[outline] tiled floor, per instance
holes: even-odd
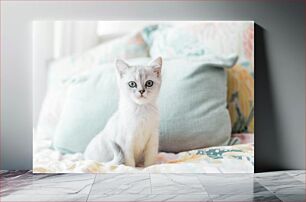
[[[286,201],[299,202],[305,201],[305,171],[287,171],[266,173],[250,174],[48,174],[35,174],[25,171],[1,171],[1,180],[0,189],[1,201],[88,201]]]

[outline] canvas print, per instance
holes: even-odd
[[[155,173],[254,173],[254,23],[250,21],[34,21],[33,26],[34,109],[33,142],[33,172],[38,173],[136,173],[140,172]]]

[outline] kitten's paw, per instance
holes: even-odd
[[[144,163],[144,167],[148,167],[153,165],[157,162],[153,161],[145,161]]]
[[[136,165],[135,161],[130,160],[126,160],[124,164],[124,165],[132,167],[136,167]]]

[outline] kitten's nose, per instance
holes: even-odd
[[[143,94],[145,91],[146,90],[139,90],[140,94]]]

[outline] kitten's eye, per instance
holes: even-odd
[[[132,88],[136,88],[137,86],[136,82],[132,81],[128,82],[128,85]]]
[[[153,85],[153,81],[152,80],[148,80],[147,82],[146,80],[145,86],[148,87],[152,87]]]

